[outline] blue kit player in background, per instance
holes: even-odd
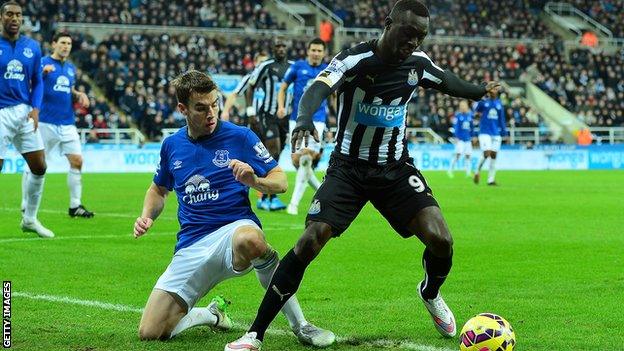
[[[41,237],[49,238],[54,236],[53,232],[43,226],[37,219],[37,214],[41,199],[44,186],[44,178],[47,166],[45,160],[44,145],[38,129],[39,117],[43,95],[43,85],[40,68],[41,54],[39,43],[28,37],[19,33],[23,20],[21,6],[15,1],[4,2],[0,7],[0,13],[3,31],[0,37],[0,171],[8,152],[9,143],[13,144],[15,148],[24,158],[32,173],[23,188],[25,200],[21,225],[23,231],[36,233]]]
[[[85,93],[77,91],[74,87],[76,79],[76,67],[68,60],[72,47],[72,39],[70,34],[60,32],[54,35],[52,42],[53,53],[42,58],[41,62],[44,87],[44,93],[39,128],[45,146],[46,158],[50,159],[52,152],[56,152],[67,157],[70,167],[67,178],[70,198],[68,214],[72,217],[90,218],[94,216],[94,212],[88,211],[81,203],[82,186],[81,173],[83,161],[80,138],[76,129],[73,102],[75,98],[85,107],[89,107],[89,99]],[[30,176],[28,171],[24,171],[23,184],[27,183],[26,179]]]
[[[455,145],[455,154],[447,174],[452,178],[455,165],[460,159],[461,155],[465,156],[464,164],[467,178],[471,176],[471,165],[472,143],[472,139],[474,135],[474,131],[473,114],[466,100],[462,100],[459,105],[459,111],[455,114],[454,131],[454,136],[456,140]]]
[[[498,97],[498,92],[489,92],[486,99],[479,101],[474,108],[475,113],[480,115],[479,126],[479,135],[478,135],[480,147],[483,152],[473,179],[475,184],[478,184],[480,179],[480,172],[486,160],[490,159],[488,178],[487,184],[493,186],[497,185],[495,180],[497,152],[500,150],[502,138],[507,134],[504,108],[501,101]]]
[[[303,60],[298,60],[287,70],[278,95],[278,109],[277,114],[278,118],[285,118],[287,114],[286,97],[286,92],[289,85],[294,83],[293,96],[293,111],[298,111],[299,102],[305,91],[313,82],[317,75],[328,66],[323,61],[326,50],[325,43],[319,38],[315,38],[307,44],[307,58]],[[321,156],[321,143],[312,140],[307,147],[300,150],[292,150],[291,156],[293,164],[297,169],[295,185],[291,199],[286,212],[292,215],[298,214],[298,206],[308,183],[316,191],[320,187],[320,183],[313,171],[313,163],[318,161]],[[313,116],[313,122],[318,134],[322,136],[326,126],[327,112],[327,99],[323,101]],[[290,113],[289,128],[291,134],[296,124],[296,113]]]
[[[219,119],[218,88],[208,75],[197,71],[188,71],[171,82],[176,92],[179,110],[186,116],[187,126],[163,141],[158,167],[152,183],[146,194],[142,213],[134,225],[134,236],[139,237],[145,234],[162,211],[169,191],[175,191],[179,205],[178,218],[180,225],[173,259],[156,284],[149,298],[140,323],[139,336],[144,340],[171,338],[184,330],[197,325],[207,325],[230,330],[232,323],[225,311],[227,304],[222,298],[216,298],[206,307],[195,307],[196,303],[217,284],[225,279],[242,276],[254,268],[261,285],[266,288],[279,262],[278,255],[266,241],[260,222],[250,207],[249,187],[268,194],[285,192],[287,188],[286,176],[259,139],[251,130]],[[282,310],[295,334],[302,343],[317,346],[326,346],[334,342],[335,334],[314,326],[306,321],[294,295]]]

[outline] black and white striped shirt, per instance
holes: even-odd
[[[383,164],[404,159],[408,156],[406,130],[408,103],[419,87],[428,88],[440,88],[444,80],[444,70],[437,66],[423,51],[416,51],[405,61],[396,65],[387,65],[374,52],[376,40],[359,44],[341,52],[333,58],[327,69],[320,73],[317,79],[321,79],[333,89],[337,86],[338,104],[338,128],[336,136],[336,151],[343,155],[368,161],[373,164]]]
[[[256,110],[258,114],[268,114],[274,116],[277,114],[277,96],[285,74],[288,69],[294,62],[290,60],[283,60],[281,63],[273,58],[265,61],[258,65],[251,74],[247,84],[254,89],[254,97],[261,97],[261,101]]]

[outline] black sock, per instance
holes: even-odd
[[[267,199],[269,195],[265,194],[262,194],[262,199],[263,201]]]
[[[266,330],[283,306],[288,300],[297,290],[302,280],[306,266],[296,255],[292,248],[281,261],[277,269],[274,274],[256,315],[256,318],[248,331],[257,333],[256,338],[262,341]]]
[[[434,256],[429,249],[425,249],[423,256],[423,266],[425,269],[425,279],[421,287],[421,295],[426,299],[432,299],[437,297],[440,288],[450,271],[452,264],[452,252],[450,257],[441,258]]]

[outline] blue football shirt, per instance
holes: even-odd
[[[40,68],[41,56],[41,50],[38,42],[24,35],[22,35],[14,42],[8,40],[4,37],[0,35],[0,108],[10,107],[21,104],[26,104],[36,108],[40,109],[43,95],[43,85]]]
[[[479,122],[480,134],[485,134],[493,136],[506,136],[506,126],[504,109],[500,99],[485,99],[478,102],[474,110],[482,114]]]
[[[286,71],[284,78],[284,82],[290,84],[294,83],[293,94],[293,112],[290,116],[290,120],[296,120],[298,111],[299,102],[304,93],[313,82],[317,75],[325,69],[328,65],[324,62],[317,66],[311,66],[307,60],[298,60]],[[327,99],[325,99],[313,116],[313,121],[318,122],[326,122]]]
[[[191,140],[187,133],[187,127],[182,128],[177,132],[164,140],[161,148],[159,165],[153,180],[155,184],[175,191],[179,205],[178,212],[178,219],[180,226],[175,251],[189,246],[225,225],[241,219],[249,219],[261,225],[259,220],[252,210],[249,199],[249,187],[235,180],[232,170],[227,166],[232,158],[248,163],[259,177],[263,177],[271,170],[277,166],[277,162],[273,159],[258,137],[249,129],[224,121],[218,121],[215,131],[209,136]]]
[[[41,67],[48,65],[53,65],[55,70],[43,75],[44,89],[42,107],[40,115],[40,121],[58,125],[71,125],[75,123],[74,112],[72,102],[72,89],[75,84],[75,80],[76,70],[74,65],[68,61],[62,62],[49,56],[44,56],[41,61]]]
[[[469,112],[465,113],[457,112],[455,115],[454,132],[454,136],[458,139],[464,141],[469,141],[473,135],[474,128],[473,125],[473,113]]]

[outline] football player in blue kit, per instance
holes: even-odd
[[[473,179],[475,184],[478,184],[480,179],[480,172],[486,160],[490,159],[487,184],[491,186],[496,186],[497,184],[495,180],[497,155],[500,150],[502,140],[507,134],[504,108],[497,92],[488,92],[487,97],[477,103],[474,109],[475,113],[479,115],[479,143],[480,147],[483,152]]]
[[[253,268],[263,288],[267,287],[279,262],[277,252],[267,243],[259,220],[251,209],[249,197],[249,187],[268,194],[285,192],[287,188],[286,176],[260,140],[251,130],[219,119],[218,88],[208,75],[197,71],[189,71],[176,78],[171,84],[175,88],[179,109],[186,117],[187,125],[163,141],[160,154],[160,160],[153,182],[147,191],[142,212],[134,224],[134,234],[137,238],[147,233],[164,208],[165,200],[170,191],[174,190],[179,204],[178,219],[180,225],[173,259],[156,283],[148,300],[139,327],[139,337],[145,340],[170,338],[191,327],[198,325],[208,325],[223,329],[233,327],[222,299],[215,299],[206,307],[195,307],[196,303],[221,281],[246,274]],[[302,343],[317,346],[325,346],[334,342],[335,337],[332,332],[319,328],[307,322],[294,295],[282,310],[295,334]]]
[[[46,156],[48,160],[54,151],[67,157],[70,168],[68,172],[67,181],[69,189],[69,216],[73,217],[92,218],[94,213],[86,209],[82,204],[82,167],[83,161],[80,138],[75,123],[73,101],[77,99],[85,108],[90,105],[89,99],[85,93],[77,91],[74,86],[77,72],[76,68],[68,59],[72,46],[72,37],[66,33],[60,32],[55,34],[52,40],[53,53],[42,58],[41,62],[44,87],[44,91],[39,128],[45,147]],[[27,178],[31,175],[27,169],[23,175],[23,184],[27,184]]]
[[[464,168],[465,166],[466,177],[471,177],[471,171],[472,140],[474,132],[473,114],[466,100],[462,100],[459,105],[459,110],[455,115],[454,129],[455,145],[455,153],[450,165],[448,172],[449,177],[453,178],[453,173],[456,163],[460,160],[461,155],[465,155]]]
[[[21,5],[14,1],[7,1],[0,6],[0,15],[3,29],[0,38],[0,171],[7,156],[9,143],[13,144],[15,148],[24,158],[32,173],[23,186],[25,202],[23,206],[21,226],[23,231],[36,233],[41,237],[48,238],[53,237],[54,233],[39,222],[37,215],[44,186],[44,179],[47,167],[45,160],[44,145],[38,128],[39,116],[43,95],[43,85],[40,67],[41,57],[41,50],[38,42],[20,33],[20,29],[23,21]]]

